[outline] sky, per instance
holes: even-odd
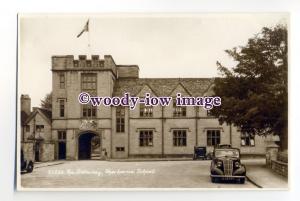
[[[103,58],[103,55],[112,55],[116,64],[137,64],[140,69],[140,77],[147,78],[184,78],[215,77],[220,76],[215,62],[220,61],[224,66],[232,67],[236,63],[223,51],[234,47],[246,45],[248,39],[260,32],[263,27],[273,27],[279,23],[284,24],[288,23],[288,15],[284,13],[249,13],[245,14],[239,13],[232,14],[216,13],[203,13],[201,14],[74,14],[28,14],[19,16],[19,32],[18,37],[19,45],[18,80],[19,94],[30,94],[32,107],[40,107],[40,100],[44,98],[47,93],[51,92],[52,85],[51,60],[52,55],[75,55],[75,59],[81,54],[89,56],[95,54]],[[89,32],[85,32],[80,38],[75,37],[83,28],[89,18]]]

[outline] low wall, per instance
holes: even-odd
[[[288,163],[283,162],[276,160],[272,160],[271,163],[271,169],[275,171],[277,173],[283,176],[287,177],[288,175]]]
[[[288,155],[287,151],[283,152],[274,151],[272,152],[267,152],[266,159],[267,164],[269,168],[270,168],[275,172],[283,176],[288,177]]]
[[[26,160],[31,161],[29,160],[34,161],[34,156],[33,143],[31,142],[22,142],[21,144],[21,148],[23,151],[25,161]]]
[[[52,161],[55,159],[54,156],[54,151],[55,147],[53,142],[42,142],[40,145],[40,149],[39,158],[41,162]],[[35,157],[34,144],[33,142],[22,142],[21,147],[23,151],[24,157],[27,160],[35,161]]]
[[[44,142],[46,143],[42,143],[41,146],[40,160],[41,162],[52,161],[55,159],[54,156],[54,150],[55,146],[54,143],[48,142]]]

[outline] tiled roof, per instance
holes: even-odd
[[[114,96],[123,96],[127,91],[131,95],[136,95],[142,90],[144,86],[148,85],[154,93],[158,96],[169,96],[176,87],[180,84],[193,96],[202,96],[211,85],[213,84],[214,78],[119,78],[116,82],[114,89]]]
[[[52,111],[48,109],[41,108],[37,108],[51,121],[52,115]]]
[[[33,112],[32,111],[28,117],[27,117],[23,123],[24,124],[28,123],[33,117],[34,119],[34,116],[38,113],[42,114],[43,117],[44,115],[44,119],[46,119],[49,123],[50,125],[51,123],[52,114],[51,110],[46,109],[42,108],[35,108]],[[21,114],[22,116],[22,113]]]

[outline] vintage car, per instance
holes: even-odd
[[[236,148],[223,148],[225,147],[220,148],[216,147],[214,150],[213,154],[213,158],[211,162],[210,173],[211,171],[211,180],[213,183],[221,181],[238,181],[239,183],[243,183],[245,182],[246,174],[246,170],[245,165],[241,164],[240,157],[240,150]]]
[[[231,148],[231,145],[229,144],[219,144],[215,147],[220,148]]]
[[[21,167],[21,172],[25,172],[30,173],[33,171],[34,165],[33,161],[31,160],[27,160],[25,159],[23,150],[21,150],[21,165],[20,163]]]
[[[201,159],[204,160],[206,159],[206,147],[202,146],[204,147],[200,146],[195,146],[194,149],[193,160]]]

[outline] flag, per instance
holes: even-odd
[[[88,20],[85,25],[83,29],[77,36],[78,39],[84,32],[88,32],[89,30],[89,20]]]

